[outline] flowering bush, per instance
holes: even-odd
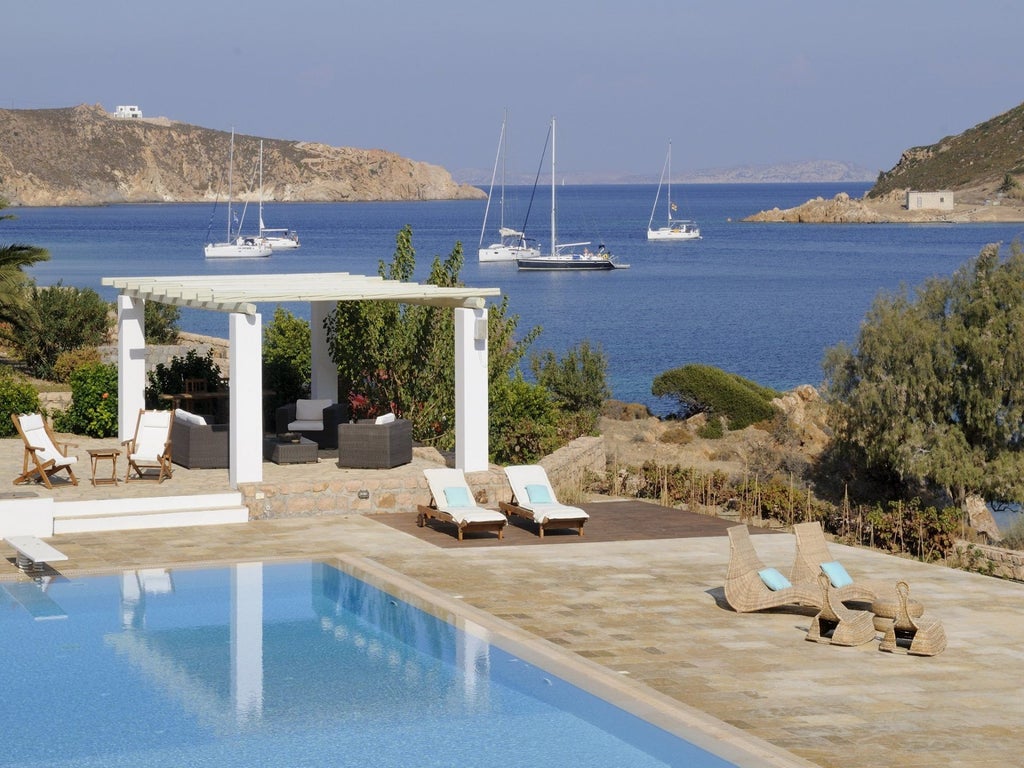
[[[118,408],[117,391],[117,369],[115,365],[96,363],[80,367],[71,375],[72,405],[67,411],[55,415],[54,424],[58,430],[95,437],[109,437],[117,434],[117,412]]]

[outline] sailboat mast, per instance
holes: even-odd
[[[227,233],[227,242],[231,242],[232,238],[231,226],[232,224],[232,190],[233,168],[234,138],[234,130],[232,126],[231,135],[231,139],[229,149],[229,171],[228,178]]]
[[[556,233],[556,186],[555,181],[556,165],[555,118],[552,116],[551,127],[551,140],[552,144],[551,161],[551,256],[556,255],[556,244],[557,240]]]
[[[498,143],[487,200],[484,219],[482,225],[479,246],[482,249],[486,230],[489,213],[489,209],[493,194],[493,189],[497,173],[498,161],[502,158],[507,114],[507,109],[503,116],[503,120]],[[502,192],[502,204],[503,202],[503,190]]]
[[[671,180],[672,174],[671,166],[672,148],[672,142],[670,138],[668,149],[668,158],[667,162],[668,166],[667,192],[668,208],[668,218],[669,226],[671,226],[672,212]]]
[[[259,233],[261,237],[263,233],[264,225],[262,214],[263,208],[263,139],[260,140],[259,159]]]

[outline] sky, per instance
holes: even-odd
[[[671,138],[674,172],[812,160],[839,160],[877,171],[893,168],[906,148],[937,142],[1024,102],[1023,4],[1016,0],[861,0],[857,3],[735,0],[519,0],[506,6],[484,0],[287,0],[166,0],[158,4],[136,0],[36,1],[10,3],[2,15],[0,108],[37,109],[101,103],[111,113],[118,104],[138,104],[146,115],[263,137],[382,149],[459,172],[493,168],[503,113],[508,112],[508,173],[533,175],[538,167],[549,123],[556,116],[558,173],[636,174],[657,181]]]

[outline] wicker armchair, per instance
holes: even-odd
[[[229,464],[229,436],[230,428],[228,424],[211,425],[183,419],[176,415],[173,421],[171,433],[171,441],[172,461],[176,464],[190,469],[203,468],[227,468]]]
[[[392,468],[412,461],[412,445],[411,422],[400,418],[385,424],[378,424],[371,419],[337,425],[338,466],[344,468]]]
[[[347,403],[331,403],[327,401],[306,400],[281,406],[275,411],[275,425],[277,434],[289,432],[298,432],[304,437],[317,443],[320,449],[337,449],[337,426],[349,420],[349,409]],[[315,414],[309,412],[312,404],[319,404]],[[315,415],[320,417],[316,419],[308,418]]]

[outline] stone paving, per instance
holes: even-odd
[[[724,606],[721,589],[728,560],[728,540],[722,536],[634,541],[548,542],[541,546],[440,547],[369,516],[352,515],[253,521],[243,525],[66,535],[52,540],[70,559],[58,569],[66,576],[139,567],[174,567],[288,558],[354,558],[385,570],[443,601],[456,602],[532,638],[551,652],[610,673],[657,711],[676,708],[724,744],[732,744],[749,757],[748,765],[811,765],[855,768],[898,763],[903,766],[1007,766],[1020,764],[1024,715],[1024,585],[832,543],[832,553],[855,578],[891,585],[901,577],[911,585],[911,596],[944,624],[949,646],[941,655],[928,658],[882,653],[875,642],[851,649],[805,642],[813,612],[778,610],[740,616]],[[785,572],[793,560],[794,538],[787,533],[755,538],[761,560]],[[0,470],[20,471],[9,463],[16,450],[0,444]],[[12,565],[0,568],[0,581],[26,579]],[[175,472],[176,494],[190,474]],[[217,490],[227,490],[225,470]]]

